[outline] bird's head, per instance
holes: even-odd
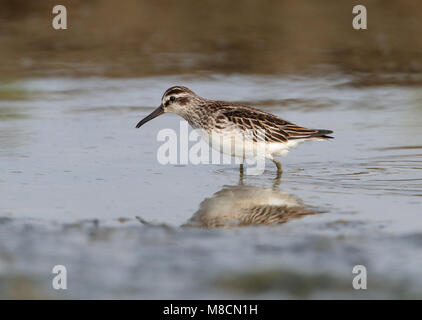
[[[147,122],[155,118],[164,113],[175,113],[183,116],[188,109],[192,107],[198,100],[202,99],[192,91],[186,87],[180,86],[173,86],[165,91],[162,97],[161,101],[161,105],[150,114],[139,122],[136,126],[137,129]]]

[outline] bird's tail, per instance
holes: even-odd
[[[314,129],[318,131],[314,133],[309,137],[312,138],[320,139],[322,140],[333,139],[334,137],[327,135],[333,133],[333,131],[332,130],[318,129]]]

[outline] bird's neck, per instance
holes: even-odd
[[[199,103],[197,104],[191,105],[190,107],[178,114],[181,116],[194,128],[201,128],[206,127],[206,125],[210,120],[208,107],[207,109],[205,103]]]

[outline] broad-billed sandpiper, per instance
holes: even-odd
[[[333,131],[329,130],[313,129],[304,128],[271,114],[254,108],[231,102],[211,100],[202,98],[186,87],[180,86],[173,86],[165,91],[162,97],[161,104],[158,108],[138,123],[136,128],[164,113],[176,113],[182,117],[195,129],[199,129],[202,135],[212,147],[224,153],[234,156],[249,154],[256,154],[256,149],[264,150],[263,156],[273,161],[277,167],[277,175],[281,176],[282,168],[281,163],[275,160],[273,156],[285,156],[290,149],[305,141],[312,140],[326,140],[334,137],[329,136]],[[235,147],[225,148],[224,141],[242,141],[241,153]]]

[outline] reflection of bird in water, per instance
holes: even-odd
[[[210,198],[203,200],[198,211],[194,214],[188,222],[183,225],[185,227],[200,227],[204,228],[223,227],[230,227],[256,225],[282,224],[292,219],[300,218],[304,216],[319,213],[306,207],[299,198],[285,191],[261,187],[247,186],[239,185],[237,186],[227,186],[217,192]]]

